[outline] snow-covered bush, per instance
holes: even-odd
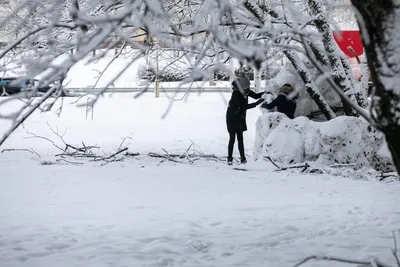
[[[365,121],[357,117],[341,116],[326,122],[317,122],[309,120],[307,117],[301,116],[291,120],[281,113],[264,111],[263,115],[258,118],[256,125],[256,138],[254,146],[254,158],[259,159],[265,157],[269,157],[273,160],[284,164],[299,163],[306,161],[313,161],[324,165],[328,165],[337,163],[344,164],[355,163],[359,166],[367,166],[384,171],[390,171],[394,169],[388,152],[386,148],[387,146],[382,133],[373,128]]]
[[[191,56],[178,50],[162,50],[160,51],[150,51],[145,57],[146,59],[146,63],[139,66],[137,76],[138,80],[147,80],[153,82],[156,78],[158,69],[158,76],[160,81],[165,82],[175,82],[187,80],[194,81],[214,80],[217,81],[229,81],[231,72],[229,62],[223,63],[218,63],[214,57],[198,59],[197,56]]]
[[[165,68],[158,73],[159,79],[160,81],[165,82],[171,82],[182,81],[187,78],[188,78],[188,73],[183,70],[171,68]],[[157,74],[156,70],[153,68],[145,68],[147,67],[142,65],[138,67],[137,78],[140,80],[146,80],[152,82],[156,81]]]
[[[231,77],[230,76],[230,72],[225,70],[217,70],[214,74],[213,80],[216,81],[230,81]]]
[[[137,79],[140,80],[144,80],[148,81],[153,82],[156,80],[156,71],[152,68],[146,68],[146,66],[142,65],[141,64],[138,68],[137,75]]]

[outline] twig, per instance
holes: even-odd
[[[118,159],[109,160],[105,160],[102,164],[101,162],[101,166],[104,166],[108,164],[109,163],[114,162],[118,162],[123,161],[123,158],[116,158]]]
[[[390,172],[386,173],[382,172],[380,175],[380,177],[379,181],[383,181],[384,180],[387,178],[391,177],[396,178],[400,180],[400,176],[397,176],[399,175],[395,172]]]
[[[194,151],[196,152],[198,149],[198,152],[202,155],[204,155],[204,153],[200,147],[193,141],[190,139],[191,142],[193,146]]]
[[[348,164],[334,164],[329,166],[329,167],[334,168],[349,167],[355,167],[358,165],[355,163],[350,163]]]
[[[189,247],[193,248],[200,252],[204,252],[211,244],[211,243],[206,245],[202,245],[204,244],[200,242],[199,243],[198,245],[192,244],[188,244],[188,248]]]
[[[326,173],[325,170],[316,168],[312,168],[312,169],[307,172],[307,173],[312,174],[324,174]]]
[[[335,257],[325,256],[312,256],[308,257],[303,260],[295,265],[293,266],[296,267],[300,266],[311,260],[331,261],[346,263],[353,264],[358,264],[362,266],[386,267],[390,267],[389,266],[379,262],[375,261],[369,262],[357,260],[348,259]]]
[[[53,162],[49,161],[43,161],[39,164],[46,166],[55,164]]]
[[[39,136],[33,133],[28,132],[29,135],[31,135],[30,137],[26,137],[23,139],[29,139],[36,138],[45,140],[51,143],[52,143],[53,146],[64,152],[65,152],[65,149],[62,148],[55,143],[55,142],[48,138],[43,136]]]
[[[54,156],[59,157],[67,157],[84,158],[90,158],[94,159],[102,157],[97,155],[91,154],[84,154],[86,153],[79,154],[78,152],[74,152],[72,153],[63,153],[57,154]]]
[[[248,169],[236,167],[232,169],[235,169],[233,170],[244,171],[250,171]]]
[[[111,59],[103,70],[103,71],[100,72],[100,74],[96,80],[95,84],[94,84],[92,89],[93,91],[96,87],[99,81],[108,69],[112,64],[122,53],[124,48],[126,47],[127,43],[128,42],[124,42],[122,47],[118,53]],[[120,41],[119,39],[118,41]]]
[[[299,164],[291,165],[284,167],[280,168],[282,169],[275,170],[275,172],[283,171],[291,169],[298,169],[303,168],[301,172],[303,172],[309,167],[311,166],[306,162],[303,164]]]
[[[124,155],[128,157],[135,157],[140,156],[140,153],[134,153],[126,152]]]
[[[125,136],[127,137],[122,138],[122,140],[118,148],[118,150],[121,149],[125,142],[125,141],[129,139],[129,140],[133,140],[134,139],[130,136]]]
[[[148,156],[156,158],[160,158],[172,161],[178,163],[183,163],[179,161],[174,159],[175,158],[171,157],[168,155],[164,156],[166,155],[162,155],[155,153],[152,152],[148,153]]]
[[[183,155],[187,155],[188,151],[189,152],[193,145],[193,142],[182,155],[183,157]]]
[[[355,51],[350,45],[349,47],[348,45],[347,50],[351,52],[356,59],[359,65],[360,63],[361,65],[361,61],[359,57]]]
[[[6,152],[19,151],[26,151],[36,155],[39,157],[41,157],[36,151],[31,148],[32,149],[4,149],[3,148],[2,153]]]
[[[306,161],[304,164],[299,164],[286,166],[284,167],[280,166],[274,162],[271,158],[271,157],[268,156],[264,157],[264,158],[269,160],[274,166],[278,168],[278,170],[274,170],[277,172],[280,171],[284,171],[290,169],[296,169],[303,168],[301,172],[305,172],[310,166]]]
[[[303,173],[311,166],[306,162],[304,167],[301,171],[301,173]]]
[[[95,159],[98,160],[107,160],[112,158],[122,153],[123,152],[127,151],[129,149],[126,147],[122,149],[113,154],[109,155],[111,156]]]
[[[281,167],[274,162],[269,156],[265,157],[264,158],[269,160],[273,165],[279,169],[282,169],[282,167]]]
[[[77,165],[83,165],[83,163],[81,162],[75,162],[71,161],[61,158],[62,159],[58,159],[55,161],[59,162],[63,161],[70,164]]]
[[[277,169],[276,172],[283,171],[290,169],[296,169],[303,168],[300,173],[304,173],[311,165],[307,162],[306,162],[302,164],[297,164],[286,166],[280,166],[271,159],[271,157],[267,156],[265,156],[264,159],[266,159],[270,161]],[[328,166],[331,168],[353,167],[357,166],[357,164],[355,163],[350,163],[348,164],[335,164]],[[312,171],[315,171],[317,169],[312,169]]]

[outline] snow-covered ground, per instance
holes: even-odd
[[[0,267],[37,267],[168,266],[227,266],[290,266],[309,255],[323,254],[362,259],[376,257],[393,264],[391,249],[393,244],[392,231],[400,228],[400,184],[379,182],[372,178],[362,180],[326,175],[300,175],[295,172],[274,172],[272,165],[250,162],[247,166],[250,171],[237,171],[221,162],[199,161],[191,165],[168,162],[159,164],[160,160],[146,157],[147,152],[184,152],[192,141],[206,153],[226,156],[227,137],[225,119],[226,102],[230,95],[212,94],[190,95],[187,101],[175,101],[166,118],[161,119],[169,104],[167,97],[155,99],[151,93],[134,100],[132,94],[121,94],[105,97],[94,107],[93,120],[84,108],[78,109],[72,104],[73,98],[64,99],[64,110],[59,118],[54,112],[45,114],[35,113],[4,145],[3,149],[34,149],[41,157],[25,151],[3,152],[0,156]],[[143,156],[105,165],[88,161],[83,165],[40,165],[44,161],[51,161],[59,151],[48,141],[30,137],[34,134],[47,137],[60,144],[58,140],[49,127],[64,134],[65,141],[72,144],[98,145],[106,154],[115,151],[123,137],[130,136],[129,152],[141,152]],[[256,108],[248,112],[249,131],[245,135],[246,152],[250,157],[255,136],[255,123],[261,112]],[[319,261],[306,266],[340,266],[331,263],[323,265]],[[12,105],[3,105],[0,112],[11,111]],[[9,123],[0,120],[1,132]]]

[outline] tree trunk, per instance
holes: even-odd
[[[385,135],[393,160],[398,172],[400,173],[400,6],[397,0],[352,0],[353,5],[357,8],[363,20],[359,22],[363,42],[365,49],[372,78],[375,88],[372,94],[373,101],[371,108],[371,113],[378,127]]]
[[[314,0],[307,0],[307,1],[311,15],[317,17],[315,24],[319,32],[322,34],[324,47],[328,56],[331,65],[332,71],[332,76],[335,82],[351,100],[355,103],[357,103],[354,93],[353,89],[347,78],[344,68],[339,56],[336,56],[337,52],[337,46],[335,41],[333,37],[333,33],[327,20],[323,13],[322,5],[318,1]],[[346,115],[353,116],[357,116],[357,114],[343,98],[342,102]]]
[[[385,135],[388,146],[392,156],[393,162],[396,168],[398,173],[400,174],[400,127],[396,127],[395,129],[384,129],[383,131]]]
[[[354,95],[358,105],[363,108],[367,108],[368,106],[368,102],[367,97],[368,99],[368,93],[367,95],[368,90],[363,87],[361,83],[357,81],[353,74],[351,65],[350,64],[346,58],[341,57],[340,59],[344,68],[348,81],[351,85],[354,91]]]
[[[329,64],[329,60],[327,56],[323,52],[318,49],[316,45],[311,42],[309,42],[310,47],[313,53],[318,61],[325,66],[327,66]]]
[[[316,87],[315,83],[312,79],[310,74],[307,69],[301,61],[296,56],[295,52],[289,50],[285,50],[284,53],[291,62],[294,67],[298,72],[304,83],[307,91],[311,98],[312,98],[328,121],[336,117],[335,114],[327,103],[327,102]]]

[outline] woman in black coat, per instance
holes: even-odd
[[[247,162],[244,151],[243,134],[244,131],[247,131],[246,118],[246,113],[247,109],[253,108],[262,103],[265,99],[260,99],[264,93],[256,93],[250,90],[250,83],[248,79],[243,74],[239,74],[237,78],[232,82],[232,87],[233,91],[227,110],[226,117],[227,129],[229,133],[228,156],[228,164],[231,165],[233,158],[233,149],[235,141],[235,137],[237,136],[238,142],[238,147],[241,159],[241,163],[245,164]],[[249,96],[255,99],[259,99],[258,101],[250,104],[248,102],[248,98]]]

